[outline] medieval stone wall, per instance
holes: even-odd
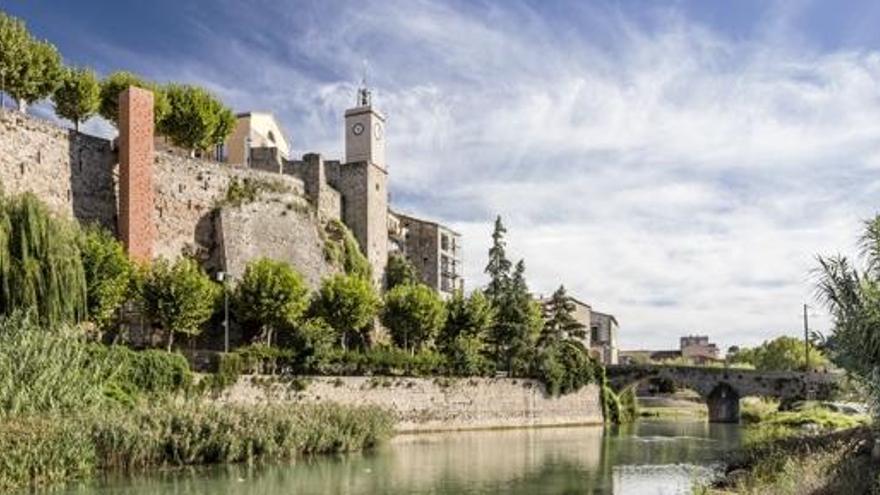
[[[492,378],[330,377],[307,377],[296,384],[279,381],[266,384],[264,379],[245,376],[221,395],[217,400],[228,403],[251,404],[275,402],[312,403],[328,402],[357,405],[375,405],[392,410],[398,419],[397,430],[401,432],[509,427],[601,424],[603,419],[598,386],[589,384],[577,392],[557,397],[549,396],[540,381],[526,379]]]
[[[55,211],[86,223],[97,222],[115,233],[117,224],[117,158],[110,141],[63,129],[47,121],[24,115],[18,112],[0,109],[0,182],[4,191],[11,194],[17,194],[29,191],[34,193]]]
[[[154,256],[173,259],[184,253],[194,255],[210,270],[225,269],[238,276],[249,260],[262,255],[292,263],[313,286],[336,269],[324,260],[320,231],[322,224],[317,217],[314,206],[306,203],[304,183],[297,177],[186,157],[166,151],[157,151],[153,161],[153,187],[155,231]],[[118,213],[118,175],[117,154],[110,141],[66,130],[50,122],[16,112],[0,110],[0,182],[6,192],[14,194],[31,191],[58,213],[85,222],[98,222],[116,233]],[[261,192],[255,202],[235,207],[224,203],[232,180],[249,181],[259,187],[270,185],[268,192]],[[334,191],[330,189],[326,201],[332,204]]]

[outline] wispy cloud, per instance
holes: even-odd
[[[532,289],[546,294],[562,282],[582,299],[619,316],[623,346],[674,346],[680,333],[706,332],[723,345],[752,344],[781,332],[797,332],[800,304],[811,299],[809,275],[815,253],[850,249],[861,219],[874,214],[880,181],[880,51],[854,48],[817,49],[791,24],[799,13],[786,6],[768,9],[747,36],[732,36],[677,9],[655,9],[635,15],[625,9],[570,5],[560,8],[525,2],[453,3],[426,0],[379,2],[267,2],[245,10],[236,2],[218,3],[210,17],[192,11],[184,44],[174,53],[144,53],[143,47],[106,45],[95,49],[160,80],[184,80],[206,85],[238,109],[271,109],[283,120],[297,150],[342,155],[342,110],[352,103],[364,58],[380,105],[389,117],[389,157],[395,206],[447,222],[465,234],[466,274],[470,288],[480,285],[492,218],[500,212],[509,224],[511,254],[525,258]]]

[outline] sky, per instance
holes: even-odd
[[[570,294],[619,319],[621,348],[676,348],[680,335],[706,334],[721,346],[754,345],[780,334],[802,335],[802,304],[810,304],[811,329],[826,331],[830,321],[813,296],[816,254],[854,253],[862,222],[879,212],[880,197],[880,3],[837,1],[495,1],[388,0],[384,1],[123,1],[0,0],[0,9],[25,20],[32,32],[55,43],[68,64],[92,67],[102,75],[123,68],[156,80],[191,83],[206,86],[236,111],[271,111],[280,119],[297,155],[313,151],[332,159],[343,157],[343,110],[353,105],[357,87],[365,71],[377,105],[387,116],[387,152],[394,209],[445,223],[463,234],[466,285],[481,286],[493,221],[500,213],[508,230],[509,257],[525,260],[530,289],[545,296],[563,283]],[[108,132],[107,124],[95,118],[85,128],[98,134]]]

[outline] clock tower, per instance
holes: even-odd
[[[342,202],[342,219],[357,239],[362,252],[370,262],[374,283],[380,288],[383,284],[388,255],[388,176],[385,158],[385,117],[371,105],[370,91],[364,85],[358,92],[356,106],[345,111],[345,163],[340,166],[339,187]]]
[[[347,110],[345,114],[345,159],[346,163],[361,162],[369,162],[385,170],[386,166],[385,159],[385,117],[371,105],[371,95],[368,88],[364,87],[358,90],[358,106]]]

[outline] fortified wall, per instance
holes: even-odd
[[[338,377],[304,377],[293,383],[256,376],[243,376],[216,400],[225,403],[242,404],[291,403],[335,403],[357,405],[374,405],[391,410],[396,415],[398,432],[432,431],[492,428],[602,424],[603,420],[599,389],[597,385],[587,385],[577,392],[555,397],[548,394],[541,382],[532,379],[484,378]]]
[[[338,271],[324,256],[323,217],[307,196],[304,183],[298,177],[187,157],[165,151],[155,151],[152,173],[154,234],[153,255],[172,259],[184,254],[195,255],[209,271],[224,269],[233,276],[239,276],[250,259],[267,255],[294,265],[314,288],[324,276]],[[111,141],[62,128],[50,122],[13,111],[0,109],[0,183],[7,194],[32,192],[56,212],[84,223],[97,223],[117,234],[120,213],[120,182],[119,151]],[[227,196],[233,183],[241,185],[247,182],[259,192],[253,200],[229,201]],[[323,213],[333,215],[333,197],[324,199]]]

